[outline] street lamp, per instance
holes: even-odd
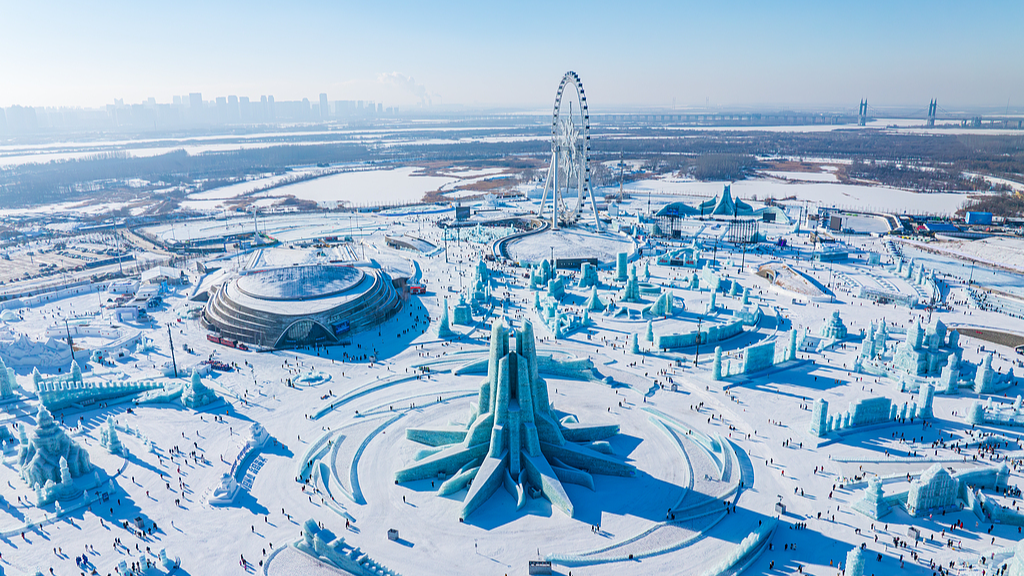
[[[701,341],[701,327],[702,319],[698,317],[698,327],[696,341],[696,347],[694,360],[694,364],[695,368],[698,364],[699,354],[699,345]]]

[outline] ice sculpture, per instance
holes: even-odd
[[[885,501],[882,488],[882,482],[878,477],[870,478],[863,498],[853,504],[853,508],[871,518],[877,520],[889,513],[890,507]]]
[[[538,374],[538,365],[532,324],[527,320],[515,335],[515,348],[510,347],[510,332],[500,319],[492,327],[488,373],[480,387],[478,402],[472,409],[468,425],[429,429],[408,428],[407,439],[442,449],[395,473],[395,479],[398,483],[442,476],[448,478],[440,486],[439,495],[454,494],[469,485],[460,517],[464,519],[492,496],[499,486],[504,486],[517,502],[517,509],[525,505],[528,494],[538,497],[542,495],[570,517],[574,514],[573,506],[562,485],[564,481],[593,488],[592,473],[626,476],[634,476],[635,467],[582,444],[598,441],[618,434],[618,424],[584,426],[559,419],[549,402],[546,382]]]
[[[78,477],[91,471],[92,467],[87,452],[67,435],[57,424],[50,413],[44,406],[40,406],[37,416],[37,425],[29,437],[22,426],[20,431],[22,440],[19,450],[19,467],[21,476],[30,486],[45,485],[48,480],[54,483],[60,482],[61,460],[65,461],[71,477]]]
[[[627,261],[628,255],[624,252],[617,253],[616,264],[616,280],[621,282],[627,280]]]
[[[641,352],[639,345],[638,335],[634,333],[630,337],[631,344],[630,345],[630,352],[633,354],[640,354]]]
[[[959,481],[951,476],[949,472],[939,464],[935,464],[912,483],[908,495],[906,509],[911,516],[922,516],[933,510],[955,509],[959,488]]]
[[[2,359],[0,359],[0,399],[6,399],[14,396],[14,389],[17,385],[14,370],[6,366]]]
[[[449,324],[448,305],[447,297],[443,297],[442,308],[440,319],[437,330],[437,334],[439,338],[449,338],[455,335],[456,333],[452,331]]]
[[[599,283],[597,268],[588,262],[584,262],[581,267],[581,274],[578,286],[580,288],[596,287]]]
[[[722,379],[722,346],[716,346],[714,353],[714,357],[712,371],[712,379],[717,381]]]
[[[113,417],[108,417],[101,429],[101,433],[100,444],[112,454],[121,455],[123,447],[119,439],[114,422]]]
[[[459,303],[453,308],[453,323],[457,325],[471,325],[473,321],[472,313],[472,309],[470,305],[466,303],[464,296],[460,295]]]
[[[848,332],[846,327],[840,316],[839,310],[834,310],[831,315],[828,321],[824,324],[820,330],[820,335],[824,338],[830,340],[839,340],[847,338]]]
[[[846,568],[844,572],[844,576],[863,576],[865,561],[860,547],[856,547],[847,553],[846,560]]]
[[[598,312],[605,310],[605,304],[601,300],[598,294],[596,285],[594,285],[590,296],[585,302],[584,307],[588,310]]]
[[[202,381],[198,372],[193,370],[190,381],[185,386],[181,395],[181,401],[186,407],[196,409],[214,402],[218,397],[215,392],[205,385]]]
[[[653,320],[648,320],[646,329],[645,338],[648,342],[654,342],[655,336],[654,338],[653,324]]]
[[[993,354],[987,354],[982,363],[978,368],[975,379],[974,388],[975,393],[981,394],[993,392],[994,371],[992,367]]]
[[[626,286],[620,295],[620,300],[623,302],[637,303],[642,301],[639,288],[639,283],[636,274],[636,270],[635,266],[631,266],[629,271],[629,275]]]

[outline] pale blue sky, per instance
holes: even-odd
[[[689,2],[408,2],[404,1],[316,2],[98,1],[0,1],[0,104],[99,106],[119,97],[134,103],[151,96],[168,103],[173,95],[201,91],[205,99],[231,94],[254,97],[271,93],[279,100],[311,98],[326,90],[331,100],[369,99],[410,107],[425,96],[435,103],[547,109],[564,70],[580,72],[594,110],[628,107],[714,106],[855,107],[863,96],[874,106],[921,106],[934,96],[944,109],[972,106],[1024,107],[1024,43],[1019,28],[1024,19],[1024,2],[869,1]]]

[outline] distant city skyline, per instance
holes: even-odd
[[[874,107],[924,107],[935,97],[941,109],[1024,107],[1024,58],[1015,27],[1024,17],[1024,3],[880,2],[849,4],[796,1],[777,3],[669,3],[644,6],[605,2],[486,4],[469,2],[415,3],[401,1],[380,5],[370,3],[210,4],[186,0],[164,6],[115,1],[96,4],[65,2],[7,3],[0,45],[0,107],[102,107],[115,103],[172,102],[172,97],[202,92],[204,100],[233,96],[253,100],[272,93],[279,102],[308,100],[320,109],[322,92],[329,101],[373,101],[407,110],[436,105],[543,110],[549,106],[562,73],[571,69],[581,73],[593,109],[738,107],[854,109],[863,97]]]

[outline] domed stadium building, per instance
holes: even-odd
[[[337,344],[351,334],[379,324],[394,316],[403,306],[402,292],[388,274],[381,269],[346,265],[315,264],[248,271],[213,290],[203,313],[203,324],[224,339],[235,340],[267,349],[292,348],[316,344],[325,345]]]

